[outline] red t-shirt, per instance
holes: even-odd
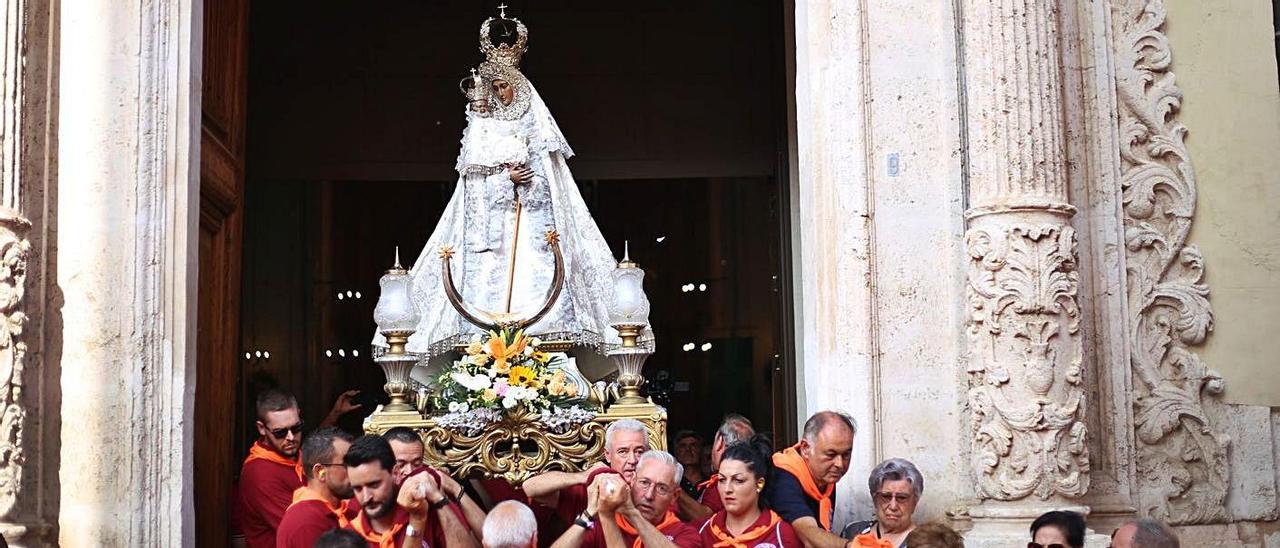
[[[512,486],[504,479],[495,478],[479,480],[479,485],[493,505],[509,500],[514,500],[529,505],[534,514],[538,527],[539,546],[549,546],[555,542],[569,525],[560,520],[555,509],[536,504],[529,504],[529,498],[519,489]]]
[[[671,525],[659,529],[668,539],[681,548],[702,548],[704,544],[702,537],[694,527],[682,521],[677,521]],[[581,548],[605,548],[606,544],[601,524],[597,521],[584,535]],[[623,530],[622,535],[627,547],[635,546],[638,536]]]
[[[304,485],[295,467],[263,459],[254,459],[243,463],[238,488],[238,515],[242,531],[248,548],[276,548],[276,531],[287,507],[292,503],[293,492]]]
[[[776,514],[769,510],[762,511],[758,519],[744,531],[742,536],[734,537],[734,545],[741,545],[747,548],[787,548],[794,547],[799,548],[803,546],[790,523],[778,517],[774,520]],[[705,546],[713,546],[726,540],[729,533],[725,523],[727,516],[727,512],[719,511],[705,522],[699,530],[702,539]],[[713,530],[713,526],[719,530],[721,534],[717,535]]]
[[[342,526],[338,516],[323,500],[304,500],[292,504],[286,511],[276,532],[276,548],[311,548],[319,537],[325,532]],[[346,513],[350,506],[344,501],[341,505],[339,511]],[[354,512],[344,515],[349,521]]]
[[[573,486],[560,490],[556,508],[556,513],[563,523],[570,524],[586,509],[588,499],[587,488],[596,477],[603,474],[619,474],[614,469],[602,467],[590,473],[584,483]]]

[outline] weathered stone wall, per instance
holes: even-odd
[[[961,356],[963,345],[962,179],[953,14],[949,3],[907,4],[891,1],[796,1],[795,22],[795,134],[792,182],[797,328],[802,418],[820,409],[835,408],[851,413],[859,422],[852,468],[839,487],[839,521],[869,518],[872,512],[865,480],[871,468],[887,457],[911,458],[928,480],[921,515],[933,518],[972,494],[965,447]]]

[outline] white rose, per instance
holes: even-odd
[[[460,406],[459,402],[450,402],[448,406],[449,412],[454,413],[460,412]]]
[[[468,389],[474,391],[484,390],[491,387],[491,383],[489,377],[485,375],[471,375],[461,372],[452,372],[451,377],[458,383]]]
[[[502,405],[507,409],[511,409],[517,405],[517,400],[509,395],[502,400]],[[507,393],[510,394],[510,392]]]

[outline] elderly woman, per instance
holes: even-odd
[[[872,521],[853,523],[846,527],[842,536],[853,539],[850,544],[854,547],[893,548],[903,548],[907,546],[906,539],[915,527],[912,515],[923,492],[924,481],[918,469],[907,460],[895,458],[884,461],[876,466],[870,474],[868,485],[875,509],[876,519]]]

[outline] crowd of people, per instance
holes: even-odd
[[[402,547],[583,548],[775,548],[780,547],[951,548],[964,546],[961,535],[940,521],[917,525],[912,517],[924,490],[924,477],[910,461],[894,457],[876,465],[867,480],[876,518],[835,528],[836,485],[848,471],[857,429],[851,417],[833,410],[816,413],[806,421],[799,443],[775,451],[766,436],[756,433],[748,419],[731,413],[716,431],[705,459],[696,433],[680,433],[672,443],[677,455],[649,447],[649,432],[643,423],[628,419],[611,422],[605,433],[604,461],[580,472],[549,471],[530,478],[517,490],[501,480],[460,482],[443,471],[425,465],[423,440],[410,428],[395,428],[381,435],[354,436],[327,423],[304,437],[295,398],[273,389],[257,398],[259,440],[254,443],[242,469],[234,525],[249,548],[397,548]],[[1031,523],[1027,548],[1083,548],[1087,531],[1084,516],[1070,511],[1049,511]],[[1178,538],[1165,524],[1142,518],[1121,526],[1111,535],[1113,548],[1178,548]],[[352,407],[346,394],[325,422]]]

